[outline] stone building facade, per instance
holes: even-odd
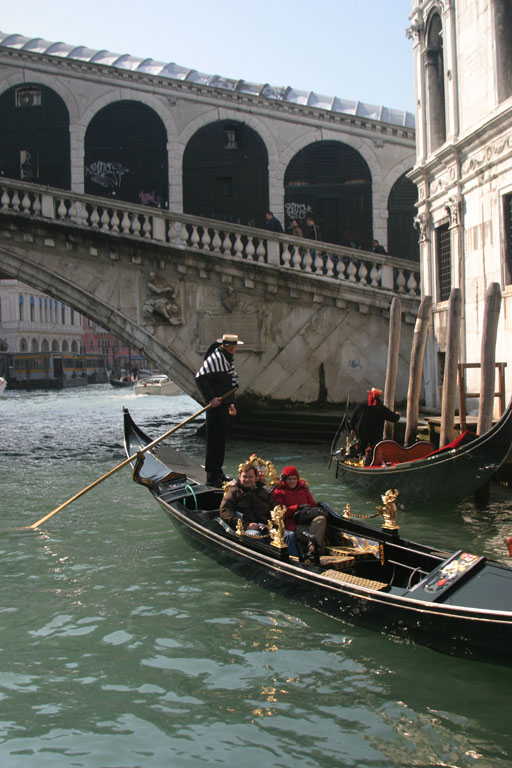
[[[58,300],[42,293],[14,279],[0,279],[0,340],[3,351],[16,352],[72,352],[77,353],[82,352],[83,316],[72,308]]]
[[[410,113],[266,84],[259,85],[200,73],[180,66],[15,35],[0,33],[0,175],[152,206],[257,227],[265,226],[265,210],[272,210],[287,229],[295,217],[302,223],[308,211],[314,214],[325,241],[371,250],[372,237],[379,240],[392,256],[417,260],[419,251],[412,223],[417,190],[406,174],[414,165],[415,145],[414,117]]]
[[[428,404],[438,404],[446,344],[448,298],[452,287],[460,288],[463,301],[461,363],[479,363],[481,358],[482,325],[485,296],[489,284],[496,281],[501,287],[502,301],[495,360],[508,363],[507,397],[512,393],[512,17],[512,5],[506,0],[414,0],[408,33],[413,42],[415,74],[417,155],[414,170],[409,176],[417,185],[419,196],[416,223],[420,237],[422,292],[433,296],[434,332],[426,367],[426,391]],[[468,389],[479,391],[480,373],[468,370]]]

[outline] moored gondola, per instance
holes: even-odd
[[[512,664],[512,568],[462,550],[450,552],[412,542],[402,538],[394,520],[396,492],[386,493],[379,509],[386,521],[380,529],[350,518],[348,505],[342,515],[326,504],[320,505],[328,516],[325,554],[302,560],[289,555],[285,545],[279,512],[274,509],[269,524],[269,535],[249,536],[240,522],[234,531],[218,515],[223,490],[205,485],[203,470],[184,455],[167,448],[157,447],[139,455],[133,469],[134,480],[146,486],[184,536],[197,548],[251,581],[297,600],[334,618],[373,628],[392,636],[399,636],[450,654],[508,665]],[[125,408],[124,420],[126,453],[130,458],[152,441],[134,422]]]
[[[411,447],[404,448],[392,440],[383,440],[375,446],[371,463],[366,465],[363,459],[351,456],[349,447],[337,443],[346,439],[347,433],[340,429],[331,449],[331,458],[337,477],[344,482],[373,497],[391,488],[400,488],[400,502],[408,507],[419,505],[423,507],[448,503],[453,504],[472,496],[488,482],[507,458],[512,447],[512,398],[505,412],[489,431],[480,436],[464,433],[452,443],[436,451],[432,444],[420,441]]]

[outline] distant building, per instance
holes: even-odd
[[[463,304],[461,357],[464,363],[480,362],[484,299],[489,284],[494,281],[500,285],[503,296],[496,350],[496,362],[507,362],[507,395],[512,393],[512,11],[510,0],[414,0],[408,33],[413,40],[416,89],[416,163],[409,177],[417,185],[419,194],[416,224],[420,237],[422,273],[422,293],[433,297],[434,319],[434,340],[428,357],[425,377],[428,404],[437,404],[446,348],[447,310],[451,287],[461,288]],[[469,378],[472,391],[478,391],[480,380],[478,371]]]
[[[63,303],[13,279],[0,279],[0,350],[11,353],[30,352],[56,352],[95,353],[106,358],[108,368],[119,367],[147,367],[146,361],[139,353],[124,346],[121,341],[89,319]]]
[[[16,352],[81,352],[83,316],[65,304],[13,279],[0,279],[0,338],[3,351]]]
[[[148,364],[145,358],[138,352],[127,347],[116,337],[88,318],[83,317],[82,351],[88,353],[99,353],[106,356],[108,368],[115,371],[119,375],[125,371],[129,373],[135,368],[139,369],[148,369]]]

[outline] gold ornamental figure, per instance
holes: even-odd
[[[383,528],[387,530],[399,530],[399,526],[396,522],[397,514],[397,509],[396,500],[399,494],[398,490],[388,489],[385,494],[381,498],[384,506],[377,506],[377,509],[384,518]]]
[[[287,546],[284,540],[284,517],[286,510],[286,506],[278,505],[271,510],[268,524],[271,541],[271,545],[279,549],[283,549]]]

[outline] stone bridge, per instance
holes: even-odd
[[[419,265],[413,262],[178,213],[5,179],[1,181],[0,269],[4,276],[15,278],[68,304],[140,351],[160,370],[170,374],[185,392],[198,399],[193,377],[210,342],[224,332],[235,332],[246,342],[236,355],[241,391],[262,396],[266,401],[285,400],[297,403],[339,403],[360,398],[367,386],[384,384],[387,358],[389,308],[394,295],[402,298],[402,322],[397,401],[406,397],[409,358],[419,299]]]

